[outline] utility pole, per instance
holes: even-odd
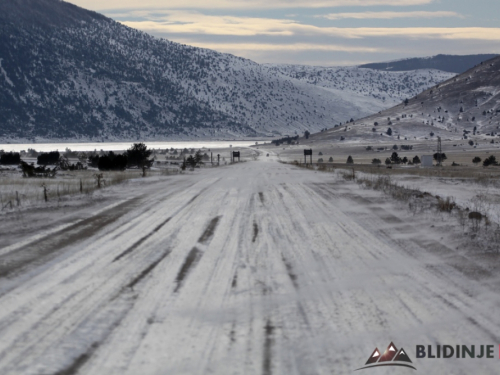
[[[437,160],[438,166],[442,166],[442,148],[441,137],[438,136],[437,139],[438,139],[437,154]]]

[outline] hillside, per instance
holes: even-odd
[[[299,81],[320,87],[333,94],[359,101],[363,96],[365,100],[365,108],[369,108],[370,104],[374,105],[372,112],[380,111],[380,102],[384,103],[386,108],[396,104],[419,93],[425,89],[454,76],[454,74],[436,70],[417,70],[409,72],[388,72],[356,67],[323,67],[296,65],[274,65],[268,64],[269,69]]]
[[[300,67],[308,73],[302,77],[294,73],[294,67],[261,65],[246,59],[155,38],[144,33],[127,27],[101,15],[58,0],[3,0],[0,4],[0,142],[59,140],[77,140],[192,139],[225,139],[249,136],[258,137],[319,131],[352,118],[360,118],[390,106],[453,75],[449,73],[430,71],[395,73],[353,68],[332,69],[311,67]]]
[[[439,84],[396,106],[359,120],[336,128],[312,135],[312,139],[331,140],[340,140],[342,136],[345,142],[358,141],[410,140],[434,139],[438,136],[453,140],[458,139],[498,141],[500,130],[500,57],[495,57],[460,75]],[[386,133],[390,127],[392,134]]]
[[[389,62],[365,64],[359,67],[364,68],[393,72],[398,71],[410,71],[422,69],[431,69],[460,74],[485,61],[493,58],[499,55],[491,54],[469,55],[459,56],[461,55],[440,55],[424,58],[412,58]]]

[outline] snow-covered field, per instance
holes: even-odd
[[[416,359],[415,345],[499,345],[500,335],[498,256],[490,253],[487,260],[461,247],[450,222],[413,216],[379,192],[364,189],[333,174],[306,170],[279,163],[271,150],[270,156],[225,167],[199,170],[181,175],[132,180],[75,205],[2,214],[0,264],[0,374],[348,374],[363,366],[376,346],[383,351],[391,341],[405,349],[420,374],[498,374],[498,359]],[[374,374],[402,374],[415,372],[407,368],[368,370]]]

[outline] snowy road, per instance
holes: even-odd
[[[404,213],[379,204],[376,193],[360,191],[332,176],[280,164],[271,158],[166,178],[162,181],[129,187],[128,198],[53,233],[0,250],[0,374],[348,374],[363,366],[375,347],[384,350],[391,341],[406,350],[420,374],[499,374],[500,368],[497,352],[494,359],[415,359],[415,345],[496,345],[500,344],[499,279],[456,253],[431,234],[407,222]],[[363,371],[374,374],[411,374],[416,370],[383,368]]]

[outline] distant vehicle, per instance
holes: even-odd
[[[268,154],[267,152],[266,157],[269,157],[269,153]]]

